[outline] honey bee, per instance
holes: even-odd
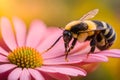
[[[79,42],[90,41],[90,46],[91,48],[88,54],[90,53],[94,53],[96,47],[101,50],[105,50],[109,48],[114,42],[116,38],[116,34],[112,27],[108,24],[106,22],[95,20],[87,20],[93,18],[98,12],[100,10],[96,9],[93,9],[95,10],[92,10],[86,14],[82,16],[79,20],[72,21],[66,25],[63,31],[63,33],[54,43],[54,44],[49,47],[46,51],[50,50],[60,39],[62,37],[63,37],[65,50],[65,58],[67,61],[67,57],[69,53],[74,47],[77,41]],[[71,40],[72,42],[70,45]]]

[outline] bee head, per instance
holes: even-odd
[[[66,47],[68,47],[70,40],[71,42],[72,37],[72,33],[68,30],[64,30],[63,33],[63,38],[65,46]]]
[[[63,31],[63,36],[64,42],[69,43],[71,41],[72,37],[72,35],[70,31],[66,30]]]

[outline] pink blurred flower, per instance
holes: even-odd
[[[85,76],[86,74],[86,73],[83,69],[70,65],[68,65],[82,61],[78,59],[72,60],[71,58],[71,61],[67,62],[64,60],[63,49],[64,51],[63,47],[59,47],[64,45],[57,45],[52,49],[50,51],[43,54],[41,52],[48,48],[59,35],[61,32],[56,29],[48,28],[47,30],[45,26],[41,21],[36,20],[31,23],[30,28],[28,32],[26,31],[26,27],[24,23],[19,19],[17,18],[13,18],[13,23],[14,27],[12,29],[10,21],[7,18],[3,17],[1,19],[1,30],[2,38],[6,45],[9,49],[3,48],[1,45],[0,50],[0,75],[1,79],[5,79],[6,78],[9,80],[19,80],[17,79],[24,80],[29,80],[33,79],[38,80],[53,80],[53,78],[61,80],[67,80],[71,79],[67,76],[79,76],[77,75]],[[8,75],[8,79],[7,77]]]
[[[38,20],[34,20],[31,24],[28,32],[26,29],[26,27],[24,23],[19,19],[15,17],[14,19],[13,17],[13,23],[14,27],[10,27],[12,26],[10,22],[7,18],[3,17],[1,19],[1,30],[2,38],[6,45],[6,47],[3,46],[3,42],[0,48],[0,78],[4,80],[6,79],[11,80],[31,80],[35,79],[36,80],[51,80],[55,79],[62,80],[70,80],[70,77],[68,76],[76,76],[80,75],[81,76],[85,76],[86,74],[86,72],[83,67],[84,66],[87,64],[90,64],[96,62],[96,63],[101,62],[107,62],[108,60],[107,56],[116,57],[120,57],[120,50],[108,50],[97,52],[94,54],[90,54],[88,58],[86,56],[90,49],[89,42],[78,43],[75,47],[71,52],[69,56],[68,55],[69,62],[67,62],[65,61],[64,46],[62,38],[52,49],[47,52],[43,54],[42,52],[51,46],[56,39],[62,34],[62,31],[58,29],[54,28],[46,28],[46,26],[42,22]]]

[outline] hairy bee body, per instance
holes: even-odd
[[[104,50],[110,48],[108,47],[112,47],[111,46],[114,42],[116,38],[116,34],[114,30],[110,25],[105,22],[101,21],[93,21],[97,26],[98,30],[100,28],[102,28],[106,30],[101,30],[99,34],[98,33],[96,40],[97,38],[97,46],[100,50]]]
[[[63,34],[57,39],[51,47],[47,49],[47,51],[53,47],[60,39],[62,37],[63,37],[65,50],[65,55],[66,53],[65,59],[67,59],[68,54],[74,47],[77,41],[82,42],[86,41],[90,41],[90,46],[91,48],[88,54],[91,53],[93,53],[94,52],[96,47],[101,50],[104,50],[109,48],[114,42],[116,38],[116,34],[112,27],[110,25],[103,21],[91,20],[87,20],[93,18],[98,12],[100,10],[96,9],[95,9],[91,11],[82,16],[79,20],[72,21],[66,25],[64,31],[63,29]],[[73,41],[72,42],[72,43],[69,42]]]
[[[66,24],[65,30],[70,31],[73,37],[76,38],[77,38],[78,41],[81,42],[88,40],[92,40],[95,35],[96,37],[96,45],[100,50],[104,50],[107,49],[112,45],[116,38],[116,34],[112,27],[108,24],[106,22],[94,20],[86,20],[82,22],[83,25],[80,24],[82,23],[80,21],[76,21],[70,22],[67,26]],[[87,27],[86,29],[82,29],[85,27],[81,28],[83,27],[80,27],[84,25],[86,25]]]

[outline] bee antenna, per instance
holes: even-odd
[[[60,37],[64,37],[63,36],[62,34],[61,36],[59,36],[57,40],[47,49],[43,52],[41,53],[44,53],[48,51],[53,47],[54,47],[57,42],[62,38]]]
[[[64,28],[63,27],[59,27],[60,30],[64,30]]]

